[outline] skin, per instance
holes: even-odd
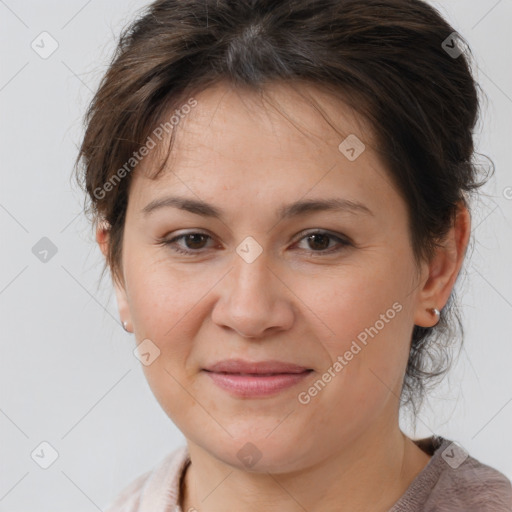
[[[311,95],[335,121],[336,131],[298,92],[287,85],[273,84],[266,92],[289,116],[293,124],[253,93],[220,83],[195,96],[199,104],[180,121],[172,157],[167,163],[166,172],[154,181],[144,171],[154,168],[161,154],[156,150],[137,167],[130,190],[123,244],[122,282],[115,283],[120,316],[134,333],[137,343],[149,338],[160,350],[160,356],[143,369],[151,389],[166,413],[185,435],[192,460],[183,480],[181,505],[183,510],[214,511],[388,511],[430,459],[398,428],[399,397],[408,358],[409,341],[414,325],[431,326],[438,321],[429,308],[445,306],[462,264],[470,232],[470,214],[462,205],[453,227],[432,261],[416,265],[409,239],[406,204],[393,185],[384,166],[373,149],[371,131],[349,107],[315,87],[303,85],[300,91]],[[268,398],[238,398],[217,387],[201,368],[232,356],[254,361],[277,359],[314,369],[308,380]],[[319,379],[365,328],[372,326],[397,302],[402,308],[307,405],[299,403],[297,396]],[[285,204],[301,199],[321,199],[340,197],[363,203],[374,215],[345,211],[318,211],[279,221],[277,210]],[[172,207],[162,207],[146,215],[141,210],[152,201],[173,194],[206,201],[225,211],[221,221]],[[355,134],[367,147],[355,161],[349,161],[337,147],[348,134]],[[196,252],[190,256],[180,255],[158,240],[198,231],[212,238],[178,241],[173,245]],[[235,251],[248,235],[254,238],[264,251],[250,264]],[[262,456],[254,466],[248,467],[236,454],[249,441]],[[327,230],[334,238],[308,240],[301,230]],[[108,231],[99,226],[96,239],[105,255],[108,244]],[[348,237],[352,245],[342,246],[335,237]]]

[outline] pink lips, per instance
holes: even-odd
[[[216,385],[236,396],[253,398],[269,396],[295,385],[304,379],[313,370],[295,364],[276,361],[249,362],[238,359],[231,359],[218,362],[204,370]]]

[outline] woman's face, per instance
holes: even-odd
[[[156,149],[135,169],[131,186],[122,249],[125,287],[117,290],[121,312],[133,325],[137,343],[142,347],[145,375],[159,403],[189,441],[229,464],[258,471],[288,471],[314,464],[363,437],[379,436],[396,425],[400,391],[407,362],[412,328],[426,318],[409,237],[406,206],[371,147],[370,135],[348,107],[315,89],[307,88],[334,121],[341,137],[309,103],[284,85],[271,87],[272,98],[293,122],[258,101],[258,96],[219,84],[196,96],[197,104],[179,122],[175,144],[165,172],[155,181],[143,174],[156,168]],[[303,367],[309,371],[292,375],[279,367],[272,376],[223,375],[206,370],[216,363],[234,358],[249,362],[278,361]],[[331,207],[291,207],[294,203],[331,201]],[[363,152],[353,135],[365,144]]]

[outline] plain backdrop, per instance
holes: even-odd
[[[133,356],[134,338],[121,329],[108,274],[98,288],[102,257],[82,211],[83,197],[71,178],[85,110],[108,63],[119,32],[147,2],[139,0],[70,0],[64,1],[0,0],[0,145],[1,178],[0,195],[1,255],[0,277],[1,345],[0,372],[0,511],[19,512],[93,511],[105,509],[115,495],[135,477],[155,466],[167,453],[185,442],[183,436],[163,412],[146,383],[138,360]],[[405,420],[404,429],[417,438],[435,433],[457,441],[475,457],[512,477],[512,444],[509,437],[512,423],[512,342],[509,321],[512,317],[512,187],[511,153],[512,115],[512,0],[453,0],[433,2],[468,41],[477,61],[476,77],[487,96],[477,134],[478,151],[493,159],[497,171],[475,208],[473,226],[475,243],[458,288],[466,335],[464,347],[449,377],[438,387],[420,416],[416,433]],[[38,53],[30,45],[42,37],[46,38]],[[40,465],[50,462],[54,449],[57,460],[46,470]],[[59,47],[46,59],[39,53],[52,50],[52,44]]]

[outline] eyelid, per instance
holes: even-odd
[[[326,229],[318,228],[308,228],[310,229],[305,229],[298,233],[296,237],[298,241],[302,240],[306,236],[317,234],[321,234],[330,236],[331,238],[335,238],[347,244],[353,245],[353,241],[350,238],[343,234],[334,232]]]

